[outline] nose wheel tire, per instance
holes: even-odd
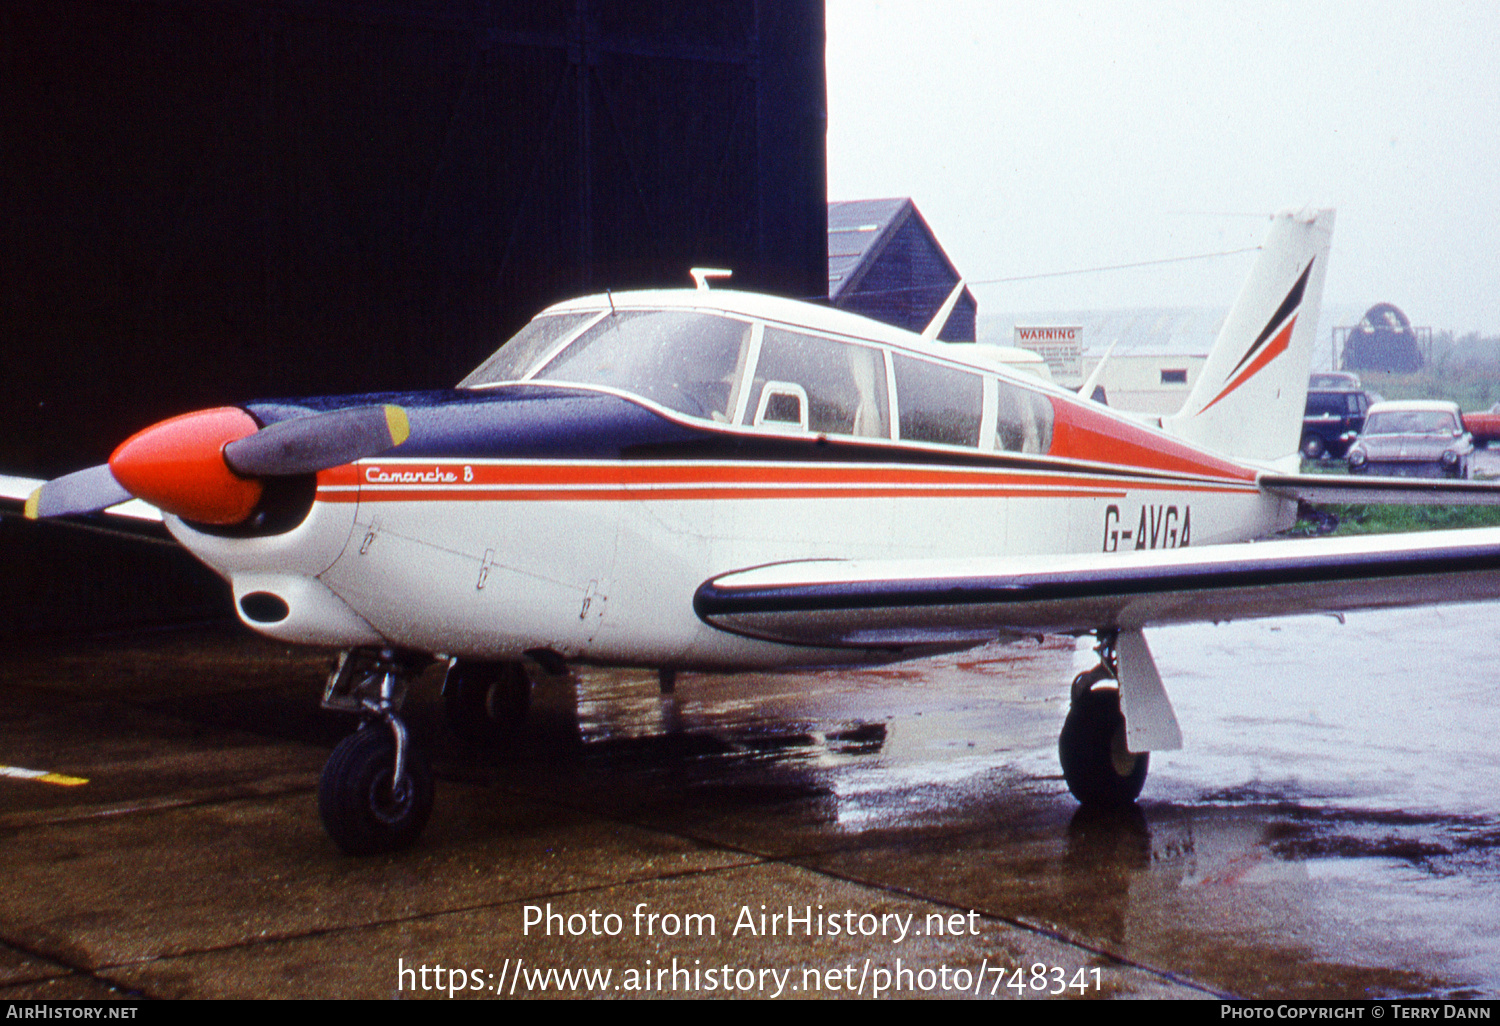
[[[319,812],[326,832],[343,852],[352,855],[370,855],[404,849],[416,841],[432,812],[434,791],[432,771],[426,755],[417,746],[407,744],[404,772],[400,781],[394,781],[397,748],[387,725],[375,720],[339,743],[326,763],[319,782]]]
[[[1100,809],[1120,809],[1132,805],[1142,790],[1149,766],[1149,753],[1129,753],[1126,744],[1125,720],[1120,710],[1118,689],[1101,688],[1081,692],[1074,697],[1059,739],[1059,757],[1069,790],[1082,805]]]
[[[512,738],[522,727],[529,711],[531,698],[531,683],[524,665],[516,662],[494,663],[469,663],[460,661],[450,665],[443,687],[444,710],[449,727],[459,738],[479,746],[496,746]]]

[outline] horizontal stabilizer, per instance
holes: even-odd
[[[46,483],[43,479],[26,478],[4,475],[0,475],[0,500],[8,500],[23,503],[39,488]]]
[[[1314,503],[1387,504],[1408,505],[1500,505],[1500,482],[1341,475],[1299,474],[1282,475],[1262,474],[1256,480],[1263,490],[1283,498]]]

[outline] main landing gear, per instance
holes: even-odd
[[[1149,754],[1129,752],[1126,741],[1126,723],[1120,707],[1119,672],[1115,648],[1117,632],[1109,631],[1100,633],[1100,665],[1077,676],[1072,683],[1070,708],[1059,739],[1059,757],[1069,790],[1083,806],[1099,809],[1121,809],[1132,805],[1142,790],[1149,766]]]
[[[415,842],[433,810],[433,772],[427,754],[411,741],[407,727],[397,713],[405,699],[407,679],[422,668],[427,657],[405,658],[390,650],[343,652],[324,692],[323,707],[361,715],[360,728],[336,746],[321,774],[318,793],[320,817],[328,834],[345,854],[366,855],[399,850]]]
[[[476,746],[493,747],[510,740],[519,732],[525,721],[531,706],[531,681],[525,665],[519,662],[471,662],[455,660],[449,664],[443,687],[444,710],[449,727],[455,735]]]

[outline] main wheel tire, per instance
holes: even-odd
[[[432,811],[434,790],[431,766],[425,753],[415,745],[407,744],[405,772],[400,786],[392,787],[395,768],[395,741],[385,724],[372,722],[339,743],[325,765],[319,784],[319,812],[326,832],[343,852],[350,855],[368,855],[400,850],[416,842]]]
[[[1307,433],[1302,440],[1301,451],[1304,457],[1310,460],[1320,459],[1327,451],[1326,444],[1320,436],[1312,433]]]
[[[520,730],[528,714],[531,701],[531,682],[523,664],[516,662],[494,663],[471,663],[460,661],[450,665],[443,687],[444,709],[449,728],[461,739],[480,746],[494,746],[509,740]]]
[[[1149,753],[1129,753],[1126,744],[1125,722],[1120,710],[1118,689],[1104,688],[1084,692],[1074,698],[1059,739],[1059,757],[1069,790],[1084,806],[1106,809],[1124,808],[1133,804],[1143,788],[1149,765]]]

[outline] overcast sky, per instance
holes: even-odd
[[[1272,211],[1310,206],[1338,208],[1325,305],[1364,308],[1378,301],[1395,302],[1420,326],[1500,335],[1500,5],[1464,2],[1394,3],[1245,2],[1235,3],[1012,3],[993,0],[827,0],[828,151],[830,200],[911,196],[962,274],[975,281],[1232,250],[1259,244]],[[1243,255],[1152,268],[974,287],[982,312],[1173,305],[1228,306],[1254,258]]]

